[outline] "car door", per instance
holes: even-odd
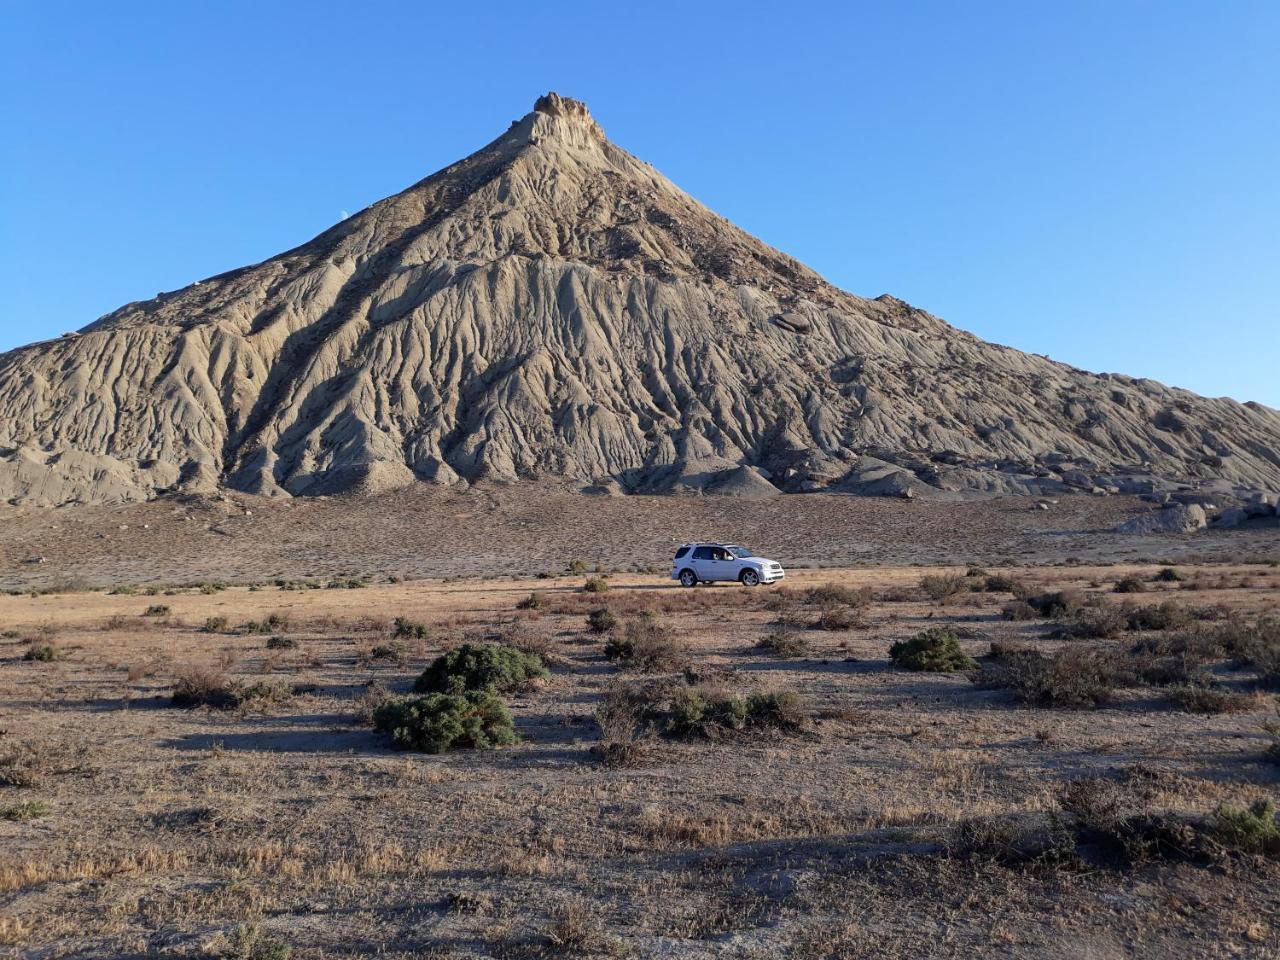
[[[699,580],[710,581],[714,579],[715,562],[713,558],[713,547],[701,546],[694,549],[691,564]]]

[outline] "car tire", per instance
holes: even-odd
[[[682,586],[687,587],[695,587],[698,583],[698,579],[693,570],[686,568],[680,572],[679,579]]]
[[[753,587],[760,585],[760,578],[757,572],[751,569],[746,569],[741,572],[739,579],[744,586]]]

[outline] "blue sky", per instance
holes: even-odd
[[[612,140],[656,166],[708,206],[857,294],[892,293],[983,337],[1090,369],[1146,376],[1203,393],[1280,405],[1280,3],[1027,2],[520,4],[334,3],[9,3],[0,12],[0,350],[80,327],[116,307],[282,251],[485,144],[549,89],[586,100]]]

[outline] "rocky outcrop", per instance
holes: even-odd
[[[1175,504],[1159,510],[1139,515],[1117,527],[1116,532],[1135,534],[1168,533],[1190,533],[1204,528],[1207,524],[1207,516],[1204,508],[1196,504]]]
[[[869,300],[847,294],[703,207],[650,167],[610,143],[582,104],[551,94],[484,149],[273,259],[121,308],[72,336],[0,356],[0,498],[35,503],[137,499],[167,489],[218,485],[274,496],[384,490],[407,484],[557,476],[604,489],[748,494],[834,489],[894,496],[1061,492],[1221,480],[1240,489],[1280,487],[1280,412],[1112,374],[1097,375],[980,340],[890,296]]]

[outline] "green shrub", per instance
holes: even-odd
[[[365,588],[368,584],[363,580],[352,577],[338,578],[331,581],[326,585],[326,589],[358,589]]]
[[[1211,827],[1215,835],[1226,845],[1250,852],[1261,853],[1280,853],[1280,829],[1276,821],[1276,807],[1269,798],[1259,798],[1247,809],[1220,807],[1215,813],[1211,821]]]
[[[602,593],[608,591],[608,583],[603,577],[592,577],[585,581],[581,590],[587,593]]]
[[[946,672],[975,669],[977,662],[963,651],[954,632],[943,627],[935,627],[924,631],[907,640],[893,643],[889,649],[889,655],[896,665],[902,668],[915,671]]]
[[[34,800],[14,804],[0,809],[0,819],[11,821],[28,821],[42,817],[50,813],[52,808],[43,801]]]
[[[115,587],[109,591],[108,595],[134,595],[137,591],[136,587],[132,585],[121,585]]]
[[[800,697],[789,691],[767,694],[756,694],[748,697],[697,688],[685,688],[674,697],[667,723],[668,732],[683,736],[694,735],[713,736],[721,730],[742,730],[752,726],[760,727],[797,728],[803,721],[803,713]]]
[[[426,639],[429,634],[428,628],[425,624],[407,619],[399,616],[394,619],[393,632],[393,637],[400,639]]]
[[[171,611],[170,605],[162,604],[153,604],[146,608],[142,616],[149,617],[162,617],[170,615]]]
[[[510,712],[495,694],[478,689],[464,694],[433,693],[418,697],[407,697],[388,701],[375,708],[373,718],[376,729],[391,735],[395,745],[401,748],[429,753],[441,753],[451,749],[466,748],[488,749],[518,742]]]
[[[23,660],[38,662],[53,662],[64,658],[65,654],[58,646],[49,643],[33,644],[23,655]]]
[[[476,691],[501,692],[515,688],[531,680],[547,677],[548,672],[539,656],[522,652],[514,647],[467,643],[439,657],[428,666],[416,681],[414,689],[418,692],[459,694]]]
[[[1142,580],[1134,576],[1123,578],[1116,583],[1113,589],[1114,593],[1138,593],[1145,592],[1146,587]]]
[[[519,601],[516,605],[517,609],[524,610],[535,610],[545,606],[545,601],[542,595],[536,591],[530,593],[527,597]]]
[[[298,647],[298,643],[296,639],[284,636],[273,636],[268,639],[266,643],[266,648],[270,650],[281,650],[294,649]]]
[[[244,631],[249,634],[269,634],[281,632],[289,626],[287,617],[279,613],[272,613],[261,621],[251,621],[245,624]]]
[[[924,594],[932,600],[941,601],[954,596],[962,592],[966,585],[963,577],[955,575],[925,575],[920,582],[920,588]]]
[[[369,661],[386,661],[393,660],[399,662],[406,658],[406,649],[404,645],[394,640],[388,643],[375,644],[369,650],[365,658]]]
[[[1175,568],[1169,567],[1164,567],[1151,578],[1155,582],[1178,582],[1184,579]]]
[[[224,955],[225,960],[289,960],[292,956],[292,948],[283,940],[265,935],[256,924],[240,925],[228,940],[227,949]]]
[[[616,616],[608,608],[597,608],[589,613],[587,617],[588,628],[594,633],[605,633],[615,628],[619,622]]]
[[[211,616],[206,619],[202,628],[203,632],[210,633],[224,633],[228,628],[228,618],[224,616]]]

